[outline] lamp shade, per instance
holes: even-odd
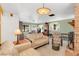
[[[42,7],[44,8],[41,8],[37,9],[37,13],[41,15],[46,15],[50,13],[50,9],[48,8]]]
[[[16,35],[19,35],[23,33],[19,30],[21,29],[17,29],[15,32]]]

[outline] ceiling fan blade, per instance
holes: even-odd
[[[55,16],[55,14],[51,14],[48,16]]]

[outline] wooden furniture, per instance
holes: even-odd
[[[74,50],[74,32],[69,32],[68,37],[68,48],[72,50]]]
[[[47,23],[45,23],[44,30],[43,34],[48,36],[49,34],[49,24]]]
[[[61,46],[63,46],[63,40],[69,41],[68,40],[68,33],[61,33]]]
[[[15,35],[17,36],[17,43],[15,44],[18,44],[20,39],[20,35],[23,33],[19,30],[21,29],[18,29],[15,31]]]
[[[14,46],[15,45],[23,44],[23,43],[27,43],[28,42],[27,39],[22,39],[24,40],[18,40],[18,44],[17,43],[17,41],[13,41]]]
[[[75,20],[72,20],[72,22],[69,22],[70,25],[74,27],[75,25]]]

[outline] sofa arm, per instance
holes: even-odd
[[[26,39],[32,43],[32,42],[33,41],[28,38],[26,38]]]
[[[15,45],[15,47],[18,51],[19,52],[20,52],[31,47],[31,43],[29,42],[21,44],[18,45]]]
[[[43,36],[44,39],[48,39],[48,36]]]

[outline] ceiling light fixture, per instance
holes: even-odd
[[[43,7],[42,7],[38,9],[37,8],[37,13],[41,15],[46,15],[50,14],[50,10],[51,11],[49,8],[45,7],[44,8],[44,4],[43,2]]]

